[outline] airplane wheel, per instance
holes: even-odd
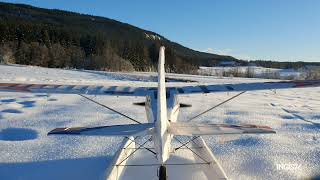
[[[159,180],[167,180],[167,174],[166,167],[164,166],[160,166],[159,171]]]

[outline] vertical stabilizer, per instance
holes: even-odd
[[[166,100],[166,96],[165,77],[165,66],[164,68],[165,60],[165,47],[161,46],[160,49],[159,55],[158,70],[158,95],[157,99],[158,107],[157,111],[158,116],[157,119],[163,122],[163,121],[167,121],[167,111]]]
[[[158,82],[157,103],[157,110],[156,131],[156,137],[157,139],[155,143],[157,151],[157,157],[159,161],[163,164],[168,158],[169,157],[168,146],[168,140],[167,142],[168,136],[167,129],[168,125],[167,114],[166,90],[165,83],[165,65],[164,67],[165,61],[165,47],[161,46],[163,47],[160,47],[159,55],[158,70]]]

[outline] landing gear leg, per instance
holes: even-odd
[[[159,178],[159,180],[167,180],[167,174],[166,167],[163,165],[161,165],[159,169],[159,174],[158,172]]]

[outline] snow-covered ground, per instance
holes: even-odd
[[[74,126],[92,126],[131,123],[120,116],[86,100],[77,95],[56,95],[0,92],[0,179],[6,180],[27,179],[103,179],[105,170],[110,162],[114,153],[120,145],[122,138],[116,137],[85,137],[47,136],[47,132],[57,127]],[[193,122],[232,123],[246,123],[270,126],[276,130],[278,134],[260,135],[212,136],[203,137],[221,164],[230,179],[300,179],[320,176],[320,88],[307,88],[287,90],[249,92],[203,116]],[[107,73],[92,71],[86,71],[51,69],[28,66],[12,66],[0,65],[0,82],[41,83],[74,84],[124,85],[155,86],[154,73]],[[193,104],[191,108],[181,110],[179,120],[184,121],[202,111],[234,95],[234,93],[216,93],[205,95],[186,95],[179,97],[182,103]],[[90,96],[95,100],[108,105],[143,122],[146,122],[146,115],[143,107],[131,105],[135,102],[142,102],[144,98],[128,97],[98,96]],[[206,76],[180,75],[169,74],[170,77],[194,80],[193,84],[209,84],[266,81],[261,79],[227,78],[210,77]],[[168,85],[184,85],[187,83],[175,82]]]

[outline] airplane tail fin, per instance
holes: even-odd
[[[167,115],[166,96],[165,77],[165,47],[161,46],[163,47],[160,47],[159,57],[158,68],[158,92],[157,96],[158,110],[158,118],[157,116],[158,121],[163,121],[167,120]]]
[[[212,135],[233,134],[255,134],[276,133],[271,127],[265,126],[250,125],[246,124],[242,125],[220,124],[207,124],[191,123],[171,122],[169,128],[168,127],[168,132],[174,135],[194,136],[201,135]]]
[[[155,138],[159,140],[160,141],[155,141],[155,147],[157,152],[157,157],[159,161],[160,161],[162,165],[169,157],[169,152],[168,150],[170,146],[170,142],[169,138],[170,138],[169,134],[167,132],[168,125],[167,112],[166,88],[165,83],[165,49],[162,45],[162,47],[160,47],[159,55],[158,72],[158,81],[157,102],[157,119],[155,123]]]

